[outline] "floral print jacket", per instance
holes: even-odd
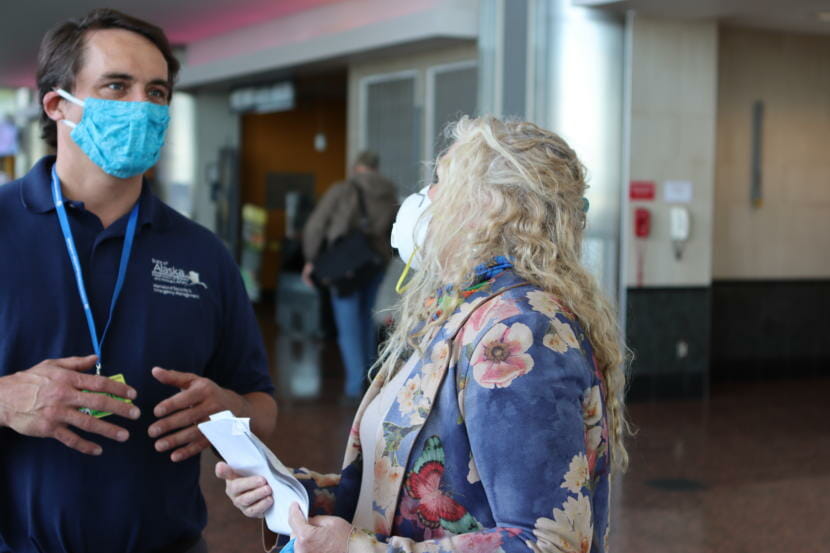
[[[349,553],[477,553],[604,552],[608,527],[609,491],[609,459],[604,387],[596,369],[591,347],[578,323],[552,295],[524,282],[508,267],[476,288],[429,341],[382,423],[383,434],[374,453],[375,478],[373,498],[374,529],[353,528],[348,545]],[[358,430],[364,410],[379,391],[385,379],[382,374],[372,383],[354,419],[341,475],[322,475],[301,468],[295,472],[308,489],[314,514],[333,514],[352,521],[360,488],[362,453]]]

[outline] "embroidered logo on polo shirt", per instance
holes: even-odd
[[[200,280],[200,276],[198,272],[191,270],[187,271],[173,266],[169,262],[156,259],[152,259],[153,269],[152,268],[153,288],[154,292],[164,295],[170,295],[192,299],[199,299],[198,287],[202,287],[207,290],[207,285]]]

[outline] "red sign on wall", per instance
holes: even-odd
[[[656,185],[654,181],[638,181],[634,180],[630,182],[630,192],[629,196],[631,200],[650,201],[655,199],[656,189]]]

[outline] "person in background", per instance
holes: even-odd
[[[454,143],[437,164],[437,183],[403,201],[392,237],[406,261],[417,269],[402,298],[400,319],[380,358],[378,372],[356,413],[340,475],[324,475],[301,468],[294,472],[309,492],[311,517],[307,521],[295,504],[290,517],[295,553],[480,553],[607,552],[611,472],[626,468],[623,351],[615,314],[579,257],[586,218],[585,171],[573,150],[557,135],[529,122],[461,118],[454,129]],[[258,477],[241,477],[221,462],[215,472],[226,481],[226,493],[245,516],[260,517],[274,502],[270,488]]]
[[[364,151],[358,155],[353,164],[351,176],[345,181],[334,184],[326,193],[310,216],[303,230],[303,253],[306,261],[301,275],[308,286],[313,287],[314,260],[323,250],[357,226],[360,216],[358,192],[362,194],[369,224],[368,233],[375,250],[385,264],[392,254],[388,238],[398,205],[395,184],[378,172],[379,158],[374,152]],[[338,343],[346,374],[344,394],[344,402],[357,404],[363,393],[368,371],[377,355],[377,330],[372,315],[372,310],[384,273],[382,267],[371,278],[364,282],[354,291],[342,296],[330,289],[331,302],[338,335]]]
[[[169,119],[168,108],[179,65],[161,28],[110,9],[97,9],[82,18],[59,24],[47,33],[41,45],[37,78],[41,101],[43,137],[58,153],[41,159],[23,178],[0,188],[0,400],[0,553],[116,552],[123,553],[189,553],[206,551],[201,535],[207,516],[199,484],[199,453],[210,445],[195,425],[222,409],[250,418],[253,431],[265,438],[275,427],[276,408],[262,339],[237,267],[223,244],[209,231],[184,218],[153,195],[142,175],[157,162]]]

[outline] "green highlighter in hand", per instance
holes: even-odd
[[[85,407],[79,408],[79,410],[82,413],[98,418],[103,418],[113,414],[110,412],[100,411]],[[84,392],[91,393],[101,394],[126,403],[132,403],[131,399],[124,398],[103,392],[94,392],[87,390],[83,390]],[[109,377],[110,379],[121,383],[126,384],[123,374],[117,374]]]

